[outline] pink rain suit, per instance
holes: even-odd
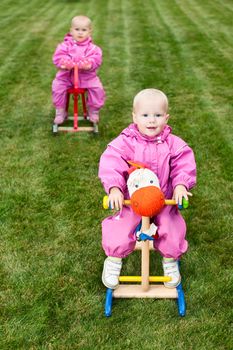
[[[135,124],[130,124],[118,137],[108,144],[107,148],[102,155],[100,159],[99,170],[99,176],[107,194],[113,186],[120,188],[124,195],[124,198],[129,198],[128,191],[126,185],[128,175],[127,171],[129,167],[127,160],[132,160],[147,164],[158,177],[160,182],[160,186],[167,199],[172,198],[173,192],[176,185],[181,184],[189,190],[196,184],[196,166],[193,151],[182,139],[172,134],[170,126],[166,126],[160,134],[153,138],[142,135]],[[141,217],[134,213],[130,206],[124,206],[121,212],[107,218],[102,221],[102,246],[107,256],[123,258],[127,256],[134,250],[136,239],[135,230],[141,219]],[[158,227],[158,239],[154,241],[154,248],[158,250],[163,257],[179,259],[187,250],[188,244],[185,238],[186,232],[186,225],[184,220],[176,206],[165,206],[160,213],[154,218],[154,222]]]
[[[101,81],[96,75],[96,71],[100,66],[102,62],[102,52],[100,48],[92,43],[92,39],[90,37],[82,42],[75,41],[69,32],[65,37],[63,42],[58,45],[53,56],[53,62],[59,69],[52,84],[52,97],[55,108],[61,108],[65,110],[67,94],[66,96],[67,89],[72,87],[74,82],[74,77],[73,70],[61,70],[61,64],[62,60],[71,60],[76,63],[87,60],[92,64],[92,68],[86,71],[81,69],[79,71],[79,88],[88,88],[88,97],[87,104],[89,109],[97,111],[104,105],[105,97],[105,93]]]

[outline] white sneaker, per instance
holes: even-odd
[[[102,281],[104,285],[108,288],[114,289],[117,288],[117,287],[119,283],[119,277],[121,270],[122,266],[122,262],[120,258],[119,259],[117,258],[108,257],[105,259],[104,266],[102,276]]]
[[[93,132],[94,134],[98,134],[99,130],[98,128],[98,124],[97,123],[93,123]]]
[[[164,276],[168,276],[172,278],[172,280],[168,282],[164,282],[164,286],[168,288],[173,288],[177,287],[180,283],[181,279],[181,276],[179,270],[178,261],[174,259],[165,259],[167,258],[163,259],[163,264]]]

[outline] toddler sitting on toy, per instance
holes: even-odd
[[[102,62],[102,52],[100,48],[92,43],[91,32],[92,34],[92,22],[87,16],[77,16],[72,19],[71,24],[70,33],[66,34],[63,42],[58,45],[53,56],[53,62],[59,70],[58,71],[52,85],[52,95],[53,103],[56,109],[56,115],[54,121],[54,123],[58,125],[63,123],[67,116],[66,112],[67,90],[73,86],[74,80],[74,64],[78,64],[79,70],[79,79],[78,86],[81,88],[86,88],[88,93],[87,102],[90,121],[97,125],[99,121],[99,111],[104,104],[105,98],[105,93],[101,82],[96,73]]]
[[[123,206],[123,200],[129,198],[127,183],[129,165],[127,161],[132,160],[146,164],[157,176],[165,198],[174,198],[177,204],[182,204],[182,198],[188,199],[189,191],[196,183],[196,166],[193,151],[182,139],[172,134],[171,127],[167,125],[169,118],[167,97],[162,91],[154,89],[144,89],[136,95],[133,102],[133,123],[123,130],[117,138],[110,142],[101,157],[99,167],[99,176],[106,192],[109,196],[109,203],[112,209],[120,209],[120,212],[103,220],[102,225],[102,243],[106,256],[103,269],[102,280],[106,287],[114,289],[118,286],[120,273],[122,266],[122,259],[129,255],[134,249],[136,242],[136,228],[142,218],[134,212],[130,206]],[[181,257],[187,250],[188,244],[185,238],[186,232],[185,222],[176,206],[165,206],[160,213],[152,219],[157,228],[156,238],[154,242],[154,248],[159,251],[163,258],[163,264],[164,274],[172,278],[171,282],[165,282],[165,287],[174,288],[180,283],[181,279],[178,262]]]

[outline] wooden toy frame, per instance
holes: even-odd
[[[112,313],[112,306],[113,298],[152,298],[175,299],[177,300],[178,312],[180,316],[185,316],[186,311],[186,307],[185,298],[181,282],[176,288],[168,288],[163,285],[155,284],[153,285],[149,282],[167,282],[171,280],[171,277],[165,276],[149,276],[150,256],[150,248],[152,251],[153,247],[151,243],[152,241],[147,240],[145,241],[137,242],[136,245],[135,250],[141,250],[141,276],[120,276],[119,279],[120,282],[140,282],[140,284],[127,284],[125,285],[121,283],[119,285],[115,290],[107,288],[106,294],[105,307],[105,316],[109,317]],[[142,217],[142,224],[141,231],[144,232],[148,230],[150,226],[150,218],[146,217]],[[176,204],[174,200],[165,200],[166,204],[174,205]],[[107,197],[106,199],[106,195],[103,201],[105,209]],[[130,204],[130,200],[128,200],[125,204]]]

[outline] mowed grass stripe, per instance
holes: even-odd
[[[129,47],[127,48],[127,52],[129,64],[128,72],[130,85],[132,85],[132,92],[135,93],[142,89],[150,86],[154,86],[156,81],[157,86],[162,83],[164,76],[160,72],[161,68],[163,65],[163,61],[160,56],[160,52],[157,43],[157,39],[153,31],[153,35],[146,21],[143,31],[140,26],[143,20],[143,12],[150,19],[150,13],[153,12],[150,6],[147,7],[146,2],[142,8],[139,3],[135,3],[135,7],[128,1],[129,7],[125,7],[125,22],[127,22],[128,30],[128,41]]]
[[[230,118],[231,110],[231,86],[230,79],[232,68],[232,63],[230,63],[219,54],[216,51],[213,41],[209,41],[205,34],[203,36],[202,33],[206,33],[208,27],[201,29],[188,17],[190,21],[190,32],[199,33],[199,38],[198,45],[194,46],[187,41],[187,45],[183,45],[183,49],[185,52],[186,57],[192,57],[192,65],[198,80],[202,81],[203,94],[209,94],[209,96],[205,96],[209,106],[209,110],[214,109],[216,118],[220,127],[223,127],[223,134],[227,133],[227,138],[232,146],[231,137],[231,130],[232,130]],[[226,131],[222,124],[223,119],[228,123],[229,127],[228,131]],[[174,33],[180,34],[180,32],[173,29]],[[179,10],[184,13],[184,19],[185,17],[184,8]],[[184,40],[177,39],[181,42]],[[188,29],[189,25],[185,25]],[[189,46],[191,50],[188,50]],[[223,80],[225,84],[222,84]]]
[[[131,30],[135,31],[134,25],[135,21],[133,7],[132,2],[128,1],[122,1],[121,4],[122,8],[123,20],[123,37],[125,54],[124,56],[124,60],[122,60],[122,64],[124,69],[124,97],[128,103],[129,107],[127,112],[126,110],[127,115],[125,116],[127,122],[131,120],[131,116],[132,100],[133,97],[137,91],[139,77],[134,73],[135,59],[137,59],[137,55],[132,55],[132,47],[134,44],[132,33]]]
[[[169,98],[170,104],[170,111],[171,117],[170,124],[174,121],[177,132],[186,136],[191,142],[194,137],[190,128],[187,128],[187,113],[197,105],[196,96],[194,92],[194,88],[198,88],[198,82],[193,79],[193,73],[192,66],[187,59],[187,62],[183,54],[182,47],[177,39],[174,35],[172,28],[175,27],[181,27],[182,25],[176,16],[175,22],[172,22],[171,28],[169,25],[171,19],[167,17],[166,11],[163,12],[158,4],[158,2],[154,1],[149,8],[151,9],[151,19],[156,16],[156,20],[155,24],[151,25],[151,38],[154,38],[154,45],[156,49],[155,55],[157,55],[158,73],[156,85],[160,83],[161,89],[165,90]],[[185,93],[185,100],[184,97],[184,91]]]
[[[39,14],[41,9],[43,10],[46,7],[52,5],[53,0],[45,3],[43,7],[40,1],[33,0],[27,3],[26,4],[23,0],[21,4],[17,1],[15,2],[10,0],[5,4],[1,0],[0,8],[1,12],[0,17],[0,28],[5,31],[9,33],[19,34],[17,30],[19,28],[24,28],[25,23],[31,23],[35,17]],[[29,31],[31,26],[28,26]],[[11,38],[15,40],[15,37]]]
[[[230,106],[229,105],[230,94],[229,83],[229,75],[232,67],[225,65],[219,74],[219,69],[221,62],[215,58],[212,54],[214,50],[209,42],[209,54],[207,55],[201,53],[201,48],[207,46],[207,41],[204,36],[202,40],[199,41],[199,46],[193,46],[187,42],[187,45],[182,45],[183,41],[182,35],[179,30],[176,30],[177,26],[173,24],[175,20],[173,20],[170,17],[168,22],[173,30],[173,31],[176,36],[177,40],[182,46],[183,54],[185,55],[184,59],[184,63],[189,61],[189,58],[193,57],[192,63],[190,67],[196,75],[198,71],[202,73],[197,76],[196,80],[201,82],[202,88],[202,94],[207,93],[212,91],[212,95],[210,101],[207,97],[208,104],[210,103],[214,108],[216,116],[224,117],[227,121],[227,114],[228,116]],[[221,81],[226,82],[222,87]],[[207,87],[206,85],[208,82],[211,86]],[[219,110],[219,106],[221,106],[221,111]],[[214,72],[218,72],[215,74]],[[191,25],[192,28],[192,22]],[[229,125],[230,128],[230,122]]]
[[[0,13],[1,11],[0,18],[0,28],[1,30],[14,31],[16,27],[20,25],[22,23],[17,21],[21,18],[21,22],[27,18],[27,13],[31,13],[31,9],[35,8],[35,2],[37,1],[31,1],[26,4],[24,2],[23,6],[19,6],[19,4],[17,3],[12,3],[8,1],[5,2],[7,2],[6,6],[1,0],[0,9]]]
[[[229,19],[230,19],[232,12],[233,14],[233,10],[232,1],[230,0],[225,0],[223,1],[219,0],[215,0],[214,4],[216,4],[215,8],[216,6],[220,11],[222,8],[223,12],[223,18],[224,16],[224,12],[226,15],[226,10],[227,12],[227,17],[229,14]],[[201,0],[200,1],[201,3]]]
[[[41,137],[36,136],[37,132],[35,128],[37,124],[41,124],[41,117],[37,118],[38,114],[36,108],[40,109],[43,104],[43,100],[38,100],[38,95],[37,93],[40,88],[30,87],[31,74],[34,70],[33,61],[39,62],[37,48],[38,43],[42,39],[37,37],[37,40],[30,38],[34,44],[32,47],[30,39],[28,43],[28,51],[25,46],[21,48],[27,56],[31,53],[31,60],[25,68],[24,60],[21,61],[24,81],[19,84],[15,84],[11,93],[12,104],[11,113],[7,119],[4,119],[4,127],[8,132],[5,139],[4,169],[6,175],[7,183],[6,187],[13,196],[21,193],[25,193],[25,199],[29,191],[33,197],[35,193],[44,193],[39,184],[40,180],[39,172],[37,167],[38,163],[43,164],[47,155],[46,149],[41,147]],[[15,170],[12,169],[12,164],[18,172],[18,177],[14,178]],[[35,139],[40,140],[38,147],[35,147]],[[35,95],[30,95],[32,89]],[[13,191],[15,187],[18,191]],[[24,91],[23,95],[19,92]],[[43,173],[40,178],[43,179]],[[9,159],[9,153],[11,156]],[[29,120],[30,124],[28,125]]]
[[[222,43],[218,47],[221,51],[222,45],[228,46],[226,44],[231,44],[232,40],[230,33],[230,29],[232,26],[232,12],[223,7],[224,2],[218,4],[215,2],[205,2],[204,5],[198,3],[193,0],[191,0],[187,6],[183,7],[184,11],[190,11],[189,17],[193,17],[193,21],[194,19],[200,25],[205,27],[204,30],[205,34],[211,39],[213,39],[213,44],[216,44],[218,41]],[[192,16],[191,12],[191,8],[193,12],[193,16]],[[208,27],[208,31],[206,31],[206,27]],[[233,5],[232,8],[233,11]]]
[[[195,21],[191,15],[191,10],[187,16],[184,6],[177,7],[177,13],[183,13],[183,21],[190,32],[183,33],[183,38],[181,32],[181,41],[183,42],[187,39],[184,49],[190,46],[190,56],[192,55],[192,62],[195,66],[198,61],[198,67],[203,67],[205,70],[207,75],[211,76],[215,82],[221,80],[225,78],[225,82],[229,84],[228,74],[231,72],[232,66],[228,60],[228,59],[223,57],[221,53],[217,51],[214,41],[209,39],[206,33],[208,32],[208,24],[206,23],[205,27],[198,24],[200,23],[195,23]],[[191,33],[197,33],[193,44],[188,41],[189,37]],[[224,75],[220,74],[216,67],[222,68]],[[173,9],[174,12],[175,5]]]
[[[166,20],[168,25],[170,25],[172,32],[172,27],[177,38],[177,42],[181,46],[182,44],[182,50],[185,54],[188,59],[184,61],[183,66],[186,65],[187,67],[187,61],[190,66],[190,71],[196,66],[201,67],[203,65],[207,75],[208,73],[210,77],[212,72],[213,73],[214,70],[219,71],[214,68],[219,66],[221,64],[220,59],[218,60],[211,55],[214,50],[209,44],[208,50],[211,54],[206,55],[206,51],[202,52],[204,46],[205,48],[208,40],[201,38],[201,33],[199,29],[199,37],[198,45],[193,45],[189,42],[187,36],[185,39],[185,35],[179,28],[183,25],[177,26],[177,18],[179,11],[176,12],[176,18],[172,18],[166,10],[164,10],[164,13],[167,13],[167,18]],[[226,83],[228,80],[228,75],[226,71],[226,74],[224,73],[223,78],[226,77]],[[224,72],[226,66],[228,65],[224,65]],[[221,79],[222,75],[219,75],[220,80]],[[227,90],[227,95],[229,94],[229,90]],[[196,31],[192,30],[193,33],[196,33]],[[228,68],[230,74],[230,69],[228,66]],[[185,16],[184,19],[186,21]],[[204,61],[204,57],[206,58]],[[192,28],[192,22],[191,25]],[[213,77],[216,78],[216,76]],[[188,23],[187,26],[188,28]],[[188,31],[187,34],[188,36]]]
[[[108,72],[110,75],[107,84],[112,84],[112,90],[121,85],[122,81],[122,66],[124,47],[121,39],[123,32],[123,28],[122,11],[120,6],[121,2],[118,5],[114,0],[109,0],[107,4],[108,14],[106,30],[105,34],[106,40],[105,44],[106,60],[108,60],[108,65],[109,69]],[[116,71],[117,73],[118,79],[111,80],[111,76],[115,75]],[[123,50],[121,49],[123,45]],[[109,19],[112,18],[112,20]]]
[[[193,1],[195,0],[190,0],[185,7],[191,5],[194,9],[197,8],[203,9],[203,11],[201,17],[206,13],[209,16],[205,18],[207,23],[208,21],[208,17],[213,18],[218,18],[220,26],[231,25],[231,20],[233,9],[233,7],[227,7],[227,1],[212,0],[214,1],[208,0],[203,3],[201,0]],[[175,1],[179,3],[179,0]]]
[[[45,14],[49,16],[50,10],[53,14],[53,9],[52,5],[48,3],[47,5],[38,11],[38,18],[33,17],[32,24],[28,23],[30,29],[20,34],[18,39],[17,33],[15,37],[15,41],[11,41],[11,45],[5,47],[7,48],[6,52],[3,52],[3,61],[0,70],[1,83],[5,85],[5,90],[13,83],[18,82],[21,74],[22,74],[22,67],[26,65],[27,67],[30,62],[30,49],[29,47],[37,41],[38,37],[38,32],[41,29],[45,29],[43,24],[41,28],[37,28],[40,22],[39,16],[42,16],[43,20],[46,18]],[[49,22],[47,22],[47,26],[49,26]],[[36,56],[38,60],[38,52]],[[2,90],[1,93],[5,93]],[[17,32],[17,27],[15,31]],[[11,78],[14,77],[14,79]]]
[[[230,34],[230,30],[232,26],[227,20],[227,17],[220,19],[222,18],[216,14],[218,13],[210,10],[210,6],[208,7],[209,11],[208,13],[203,11],[202,5],[198,6],[195,3],[195,6],[192,4],[184,6],[180,6],[178,2],[176,2],[181,11],[193,24],[204,37],[206,37],[206,49],[208,49],[211,45],[213,57],[218,55],[220,59],[225,59],[226,63],[228,64],[233,61],[231,60],[232,54],[232,37]],[[226,51],[226,57],[221,57],[224,56]],[[218,43],[221,42],[221,45]]]
[[[40,16],[42,17],[42,23],[46,17],[45,14],[49,13],[49,9],[53,12],[53,6],[49,1],[45,6],[39,7],[35,14],[35,7],[33,7],[29,13],[24,15],[24,17],[22,13],[22,19],[17,21],[12,21],[10,29],[8,29],[8,34],[11,38],[11,40],[8,40],[8,36],[4,37],[1,43],[2,51],[1,59],[0,76],[3,74],[3,71],[7,71],[7,69],[11,69],[10,65],[14,65],[17,61],[18,64],[20,60],[17,56],[23,46],[25,41],[32,36],[32,38],[35,37],[40,29],[39,26],[41,21]],[[29,29],[25,30],[25,25]],[[45,24],[43,22],[42,26]]]
[[[101,77],[103,77],[103,82],[107,97],[103,112],[101,112],[106,122],[104,136],[106,131],[109,131],[108,137],[113,138],[117,131],[123,129],[122,120],[124,109],[127,103],[126,99],[124,97],[124,68],[125,54],[124,30],[123,15],[121,5],[121,0],[118,4],[114,0],[109,0],[106,4],[106,9],[107,13],[106,20],[106,25],[104,29],[104,34],[102,38],[103,44],[104,63],[101,69]]]
[[[231,64],[233,51],[232,46],[232,37],[230,33],[231,21],[227,22],[224,17],[221,20],[218,15],[218,8],[216,9],[216,13],[209,12],[207,7],[207,12],[204,12],[202,6],[197,6],[197,4],[193,5],[192,3],[191,7],[185,7],[184,10],[188,17],[193,19],[194,22],[198,25],[208,38],[211,43],[216,51],[219,51],[227,60]],[[220,41],[222,43],[219,45]]]

